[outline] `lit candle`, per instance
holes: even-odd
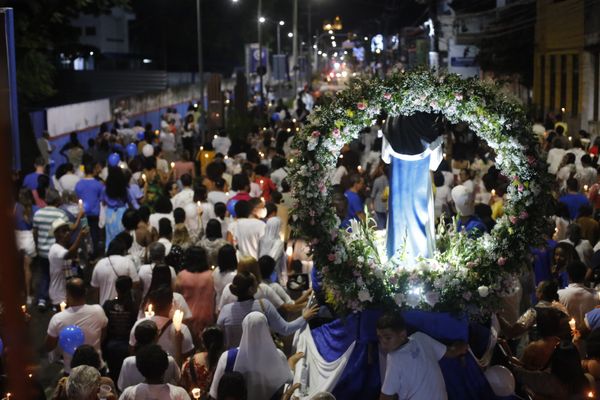
[[[587,193],[588,189],[588,185],[587,184],[583,186],[584,191],[586,191]]]
[[[357,168],[357,169],[359,173],[362,172],[362,166],[359,165]]]
[[[259,182],[261,186],[262,185],[264,184],[264,180],[261,179]]]
[[[204,157],[207,158],[210,156],[207,154],[205,154]]]
[[[79,209],[82,209],[83,207],[83,200],[81,199],[78,200]]]
[[[492,189],[491,191],[491,195],[494,196],[496,195],[496,193],[495,189]]]
[[[67,306],[66,301],[65,303],[64,301],[60,303],[60,307],[61,313],[63,310],[64,312]]]
[[[156,131],[155,129],[155,134],[158,135],[159,135],[160,131],[157,129]]]
[[[296,119],[294,117],[292,120],[293,123],[296,123]]]
[[[445,160],[447,156],[446,153],[443,153],[443,157]]]
[[[214,137],[212,138],[217,139],[218,135],[214,135]]]
[[[198,388],[193,388],[191,392],[194,399],[199,399],[201,395],[201,390]]]
[[[173,162],[170,163],[171,168],[172,170],[175,166],[175,163]]]
[[[229,158],[226,154],[224,157],[225,161],[226,160]]]
[[[291,128],[287,128],[287,132],[291,132]]]
[[[259,198],[262,200],[260,201],[264,203],[265,202],[265,198],[263,197]]]
[[[286,250],[286,254],[289,258],[290,257],[293,255],[293,250],[292,246],[288,246]]]
[[[178,310],[175,310],[172,320],[173,320],[173,324],[177,332],[181,331],[182,322],[183,318],[183,311],[176,309]]]
[[[289,163],[291,163],[295,162],[294,161],[293,157],[292,159],[291,157],[289,161],[291,162]]]
[[[213,270],[217,267],[215,265],[211,265],[211,270]]]
[[[340,154],[339,158],[342,159],[344,158],[343,154]]]
[[[27,311],[27,306],[25,305],[21,305],[21,311],[25,314]]]
[[[562,111],[564,113],[566,109],[564,108],[566,107],[562,107],[561,109],[561,113]]]
[[[576,328],[576,322],[574,318],[573,318],[569,321],[569,325],[572,331],[574,331]]]
[[[569,136],[568,139],[570,141],[572,141],[572,136]]]
[[[145,174],[142,174],[142,178],[144,181],[145,182],[146,182],[146,178],[147,179]]]
[[[594,393],[593,391],[589,391],[587,395],[587,397],[591,399],[594,398]]]
[[[200,151],[203,151],[204,150],[203,146],[200,146]]]
[[[155,314],[153,310],[153,305],[151,304],[149,304],[146,311],[144,313],[146,318],[152,318]]]

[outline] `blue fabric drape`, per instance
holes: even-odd
[[[354,340],[358,341],[349,361],[333,393],[338,398],[348,400],[363,400],[378,399],[381,383],[376,332],[376,322],[381,313],[372,309],[330,323],[312,330],[313,339],[320,353],[326,361],[332,361],[340,357]],[[464,357],[455,359],[441,359],[440,365],[445,381],[449,400],[492,400],[496,399],[481,369],[474,358],[469,354]],[[447,313],[433,313],[418,311],[407,311],[403,313],[410,333],[419,330],[442,342],[448,343],[459,340],[469,341],[469,321],[465,318],[457,318]]]
[[[121,222],[123,215],[127,209],[127,207],[121,207],[117,208],[107,207],[106,210],[105,233],[106,237],[105,242],[105,250],[107,250],[110,243],[117,235],[123,231],[123,227]]]
[[[426,156],[422,159],[404,160],[391,156],[391,168],[388,211],[387,250],[388,259],[404,248],[406,253],[406,260],[409,264],[419,255],[426,257],[431,256],[433,252],[432,222],[429,217],[434,215],[429,209],[432,196],[431,180],[429,168],[430,156]]]

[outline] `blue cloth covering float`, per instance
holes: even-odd
[[[321,355],[328,361],[332,361],[340,357],[353,341],[357,342],[350,359],[333,393],[339,399],[350,400],[354,399],[359,400],[378,399],[381,383],[379,368],[379,356],[376,333],[376,322],[381,312],[374,309],[347,316],[344,320],[337,320],[312,330],[313,339]],[[449,400],[498,400],[491,390],[482,370],[473,356],[468,353],[465,357],[452,359],[444,358],[439,362],[445,381]],[[473,348],[483,349],[486,345],[485,327],[469,325],[467,318],[457,318],[445,313],[435,313],[412,310],[403,312],[410,333],[419,330],[444,343],[469,340],[469,332],[475,330],[478,343],[472,343]]]

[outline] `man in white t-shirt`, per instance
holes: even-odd
[[[105,333],[108,321],[103,309],[100,305],[89,305],[85,304],[86,294],[85,283],[79,278],[73,278],[67,282],[66,288],[67,296],[67,309],[52,316],[48,326],[46,341],[46,350],[51,351],[57,347],[61,330],[66,327],[72,325],[76,325],[83,331],[85,339],[84,344],[92,345],[102,358],[101,347],[101,343]],[[63,350],[64,369],[67,374],[71,371],[70,366],[72,355]]]
[[[228,187],[226,181],[221,176],[214,181],[214,190],[209,191],[207,197],[208,202],[214,205],[220,202],[226,204],[229,200],[231,196],[227,193]]]
[[[165,263],[166,250],[164,244],[157,242],[153,242],[148,248],[150,264],[146,264],[141,266],[138,273],[142,294],[142,298],[145,298],[151,283],[153,270],[156,265]],[[169,267],[171,271],[172,283],[174,286],[176,279],[176,273],[173,267]]]
[[[258,246],[260,238],[264,235],[266,224],[261,220],[251,215],[253,201],[248,201],[240,200],[234,206],[237,217],[232,233],[234,241],[237,245],[238,253],[238,258],[249,256],[258,259]]]
[[[98,290],[98,296],[93,298],[99,298],[99,304],[103,305],[107,300],[111,300],[117,298],[117,293],[115,283],[119,276],[129,276],[134,284],[135,289],[139,284],[139,278],[134,264],[131,259],[125,256],[127,250],[125,244],[121,241],[115,238],[109,245],[106,257],[98,261],[94,268],[91,279],[90,285],[94,288]]]
[[[194,191],[192,188],[192,183],[193,183],[191,175],[187,174],[183,174],[180,179],[183,189],[170,199],[174,210],[175,208],[185,208],[185,206],[194,202]]]
[[[164,376],[169,366],[168,357],[165,351],[159,345],[149,345],[139,350],[136,355],[136,366],[145,379],[145,382],[126,388],[120,396],[120,400],[154,399],[167,400],[190,400],[190,397],[184,388],[167,383],[164,383]]]
[[[218,135],[213,138],[212,143],[214,149],[216,153],[220,153],[224,156],[227,156],[232,142],[227,136],[226,131],[220,131]]]
[[[171,319],[171,313],[173,301],[173,293],[171,289],[165,287],[161,287],[149,293],[148,298],[149,304],[153,304],[154,316],[138,320],[131,329],[129,343],[130,347],[136,346],[137,342],[135,335],[136,328],[142,321],[151,320],[155,322],[159,330],[157,344],[177,361],[179,365],[189,356],[193,354],[194,350],[194,346],[192,337],[188,327],[182,323],[180,331],[177,331]]]
[[[559,300],[562,305],[566,307],[570,317],[575,319],[577,329],[581,330],[585,328],[585,314],[592,310],[600,304],[598,292],[594,289],[590,288],[585,285],[586,274],[588,269],[584,263],[580,261],[573,261],[567,265],[567,272],[569,279],[569,285],[565,288],[558,291]]]
[[[136,356],[129,356],[123,361],[118,380],[118,388],[122,391],[128,387],[144,382],[144,377],[136,366]],[[154,344],[158,338],[158,328],[155,322],[148,319],[141,322],[137,325],[134,333],[137,343],[137,349]],[[174,358],[168,355],[168,367],[164,375],[164,382],[176,385],[179,381],[180,377],[180,370]]]
[[[59,219],[53,220],[50,233],[54,235],[55,242],[50,248],[48,254],[50,279],[49,290],[49,296],[51,303],[55,306],[66,300],[66,287],[67,279],[75,275],[71,268],[71,260],[76,257],[82,239],[90,230],[86,227],[81,229],[75,241],[69,246],[71,234],[70,225],[66,219]]]
[[[404,320],[399,313],[389,313],[384,315],[377,321],[377,333],[380,351],[387,354],[385,365],[385,372],[382,371],[383,381],[381,391],[380,400],[406,399],[417,400],[447,400],[447,393],[445,383],[438,361],[443,357],[455,357],[465,354],[469,348],[466,343],[459,342],[447,347],[425,334],[418,331],[408,337]]]

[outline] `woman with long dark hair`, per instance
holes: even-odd
[[[199,245],[205,249],[207,253],[208,264],[212,266],[216,266],[218,261],[218,255],[219,251],[222,247],[228,243],[222,236],[221,224],[218,220],[213,218],[209,220],[206,226],[205,237],[201,239]]]
[[[206,252],[203,248],[196,246],[192,246],[186,250],[184,258],[184,269],[177,275],[176,284],[176,288],[183,296],[190,307],[192,314],[191,320],[187,324],[190,329],[198,336],[206,327],[214,323],[215,296],[212,272],[209,268],[207,262]]]
[[[173,305],[171,311],[171,317],[176,309],[183,311],[184,315],[184,321],[187,326],[187,322],[192,316],[191,311],[184,297],[179,293],[173,291],[171,268],[165,264],[157,264],[152,271],[152,276],[148,291],[141,304],[138,315],[138,319],[143,318],[144,316],[144,312],[147,308],[149,304],[149,295],[155,290],[162,287],[168,288],[173,294]]]
[[[218,305],[224,288],[232,282],[237,272],[238,261],[237,259],[236,250],[232,245],[228,244],[220,248],[217,259],[217,266],[213,272],[213,278],[215,293],[216,295],[215,304]]]
[[[224,350],[224,335],[221,329],[215,326],[205,328],[201,336],[203,347],[205,351],[194,354],[185,361],[182,367],[181,378],[181,385],[189,392],[195,388],[199,388],[201,392],[201,398],[207,398],[218,361]]]
[[[109,169],[105,187],[101,196],[102,205],[105,213],[104,223],[105,231],[105,249],[107,249],[109,244],[117,234],[124,230],[124,228],[121,221],[124,213],[132,202],[129,196],[128,187],[128,183],[121,168],[117,167],[110,167]]]

